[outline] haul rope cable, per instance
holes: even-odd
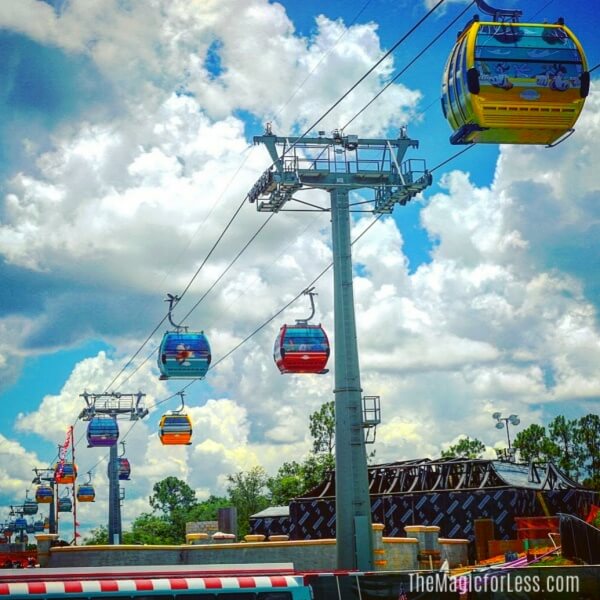
[[[230,221],[215,243],[202,263],[190,280],[183,291],[179,296],[175,305],[181,300],[195,280],[206,263],[208,259],[212,254],[221,240],[223,236],[233,221],[239,213],[246,200],[247,196],[245,196],[240,205],[235,212]],[[118,378],[129,366],[134,359],[138,356],[141,351],[167,318],[167,314],[165,316],[139,348],[134,355],[122,368],[107,387],[106,392],[110,389]],[[232,177],[223,191],[217,201],[222,197],[235,177],[236,177],[247,160],[248,160],[248,155],[244,160]],[[356,21],[365,9],[371,0],[367,0],[363,6],[358,12],[354,18],[352,24]],[[290,99],[295,95],[314,71],[313,69],[292,95]],[[330,47],[325,55],[326,56],[335,48],[344,35],[341,35],[332,47]],[[360,82],[362,79],[337,101],[336,105],[340,103]],[[428,13],[413,29],[414,29],[445,0],[440,0],[437,6]],[[366,76],[384,59],[381,59],[367,72]],[[335,107],[331,107],[317,122],[318,123]],[[401,40],[395,44],[390,52],[396,48],[402,41]],[[287,104],[287,103],[278,110],[279,114]],[[211,211],[215,208],[216,202]]]
[[[428,11],[426,15],[422,18],[383,55],[372,67],[315,122],[287,149],[286,154],[320,122],[331,112],[369,75],[394,51],[436,10],[441,6],[445,0],[439,0],[437,4]],[[226,227],[217,240],[200,266],[194,274],[182,293],[179,297],[178,303],[190,287],[202,269],[229,227],[240,211],[247,198],[247,194]],[[166,319],[166,314],[161,321],[136,352],[135,357],[138,355]],[[134,359],[132,357],[113,379],[107,388],[110,389],[116,380],[126,369]]]

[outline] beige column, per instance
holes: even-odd
[[[51,543],[58,538],[58,534],[37,534],[35,536],[37,543],[37,559],[40,567],[48,567],[50,558],[50,551]]]
[[[375,571],[383,571],[387,570],[388,563],[383,543],[383,535],[384,525],[379,523],[373,523],[372,526],[373,554],[373,563]]]

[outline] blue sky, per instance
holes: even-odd
[[[404,0],[269,2],[265,0],[165,1],[157,9],[111,0],[100,9],[81,0],[53,3],[23,0],[18,9],[0,8],[0,186],[0,506],[18,501],[29,487],[31,467],[50,463],[67,426],[77,418],[83,391],[103,391],[165,313],[164,294],[182,292],[246,192],[269,163],[266,150],[250,143],[270,120],[278,134],[301,131],[336,100],[434,4]],[[556,149],[478,146],[436,172],[433,186],[419,199],[376,226],[354,249],[357,268],[355,288],[364,391],[381,395],[385,419],[378,435],[377,456],[384,460],[433,456],[461,435],[478,436],[491,448],[504,443],[504,433],[493,429],[492,410],[519,413],[524,425],[599,411],[600,384],[596,366],[600,357],[599,210],[598,146],[600,97],[597,71],[575,135]],[[163,410],[177,408],[177,399],[160,404],[128,436],[134,476],[128,485],[125,521],[146,509],[152,483],[172,473],[188,481],[201,497],[224,492],[227,474],[261,463],[272,474],[283,460],[298,459],[310,449],[306,416],[331,397],[332,378],[288,378],[278,375],[269,352],[280,322],[274,322],[189,390],[186,400],[195,424],[194,446],[164,450],[156,438],[156,424]],[[280,214],[190,318],[190,327],[208,331],[216,361],[301,290],[330,261],[328,218]],[[353,123],[362,136],[396,135],[403,124],[421,144],[405,158],[425,158],[430,168],[457,152],[438,104],[441,75],[458,23]],[[449,0],[318,128],[334,129],[356,113],[466,5]],[[510,3],[539,20],[563,17],[582,42],[591,66],[600,62],[599,17],[586,3],[531,0]],[[180,312],[193,306],[265,218],[248,204],[190,289]],[[144,391],[152,407],[180,387],[159,381],[152,357],[133,374],[120,391]],[[106,483],[101,451],[77,447],[82,472],[94,467],[95,482]],[[318,316],[329,330],[333,325],[331,281],[319,282]],[[104,521],[105,497],[100,493],[95,508],[81,511],[85,529]],[[284,317],[291,321],[307,311],[296,304]],[[369,221],[356,219],[358,233]]]

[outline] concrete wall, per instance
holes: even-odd
[[[293,563],[295,568],[300,571],[318,570],[329,571],[336,569],[336,540],[257,541],[218,543],[211,541],[186,545],[165,546],[99,546],[55,547],[50,550],[49,567],[86,567],[105,566],[196,565],[272,563]],[[423,544],[433,544],[441,549],[442,558],[447,558],[451,567],[467,564],[467,540],[438,540],[436,531],[424,538],[421,544],[417,538],[382,537],[384,525],[373,524],[374,571],[416,570],[419,565],[418,558],[426,549]],[[256,540],[256,535],[248,538]]]
[[[469,540],[465,539],[453,539],[439,538],[439,542],[441,549],[441,556],[442,560],[448,560],[449,565],[451,568],[469,565],[468,564],[468,550]]]
[[[115,566],[142,565],[202,565],[225,564],[274,563],[293,563],[297,570],[311,570],[315,569],[332,570],[336,568],[336,551],[335,540],[314,540],[310,541],[245,543],[169,546],[90,546],[51,548],[49,567]]]
[[[387,568],[381,570],[388,570],[392,571],[403,570],[416,570],[418,566],[417,556],[418,558],[419,543],[417,539],[411,538],[391,538],[383,537],[383,545],[387,562]]]

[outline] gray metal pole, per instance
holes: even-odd
[[[373,570],[371,511],[368,484],[367,460],[362,423],[362,392],[359,367],[353,293],[349,194],[347,190],[334,189],[330,191],[331,201],[332,239],[334,274],[335,375],[336,495],[336,517],[337,569]]]
[[[53,479],[50,483],[52,490],[52,500],[49,506],[49,527],[48,532],[51,534],[58,534],[56,515],[56,504],[57,486]]]
[[[120,498],[120,494],[118,474],[118,458],[116,445],[110,446],[110,454],[108,471],[109,483],[109,505],[108,528],[108,543],[116,545],[121,543],[122,528],[121,523]]]

